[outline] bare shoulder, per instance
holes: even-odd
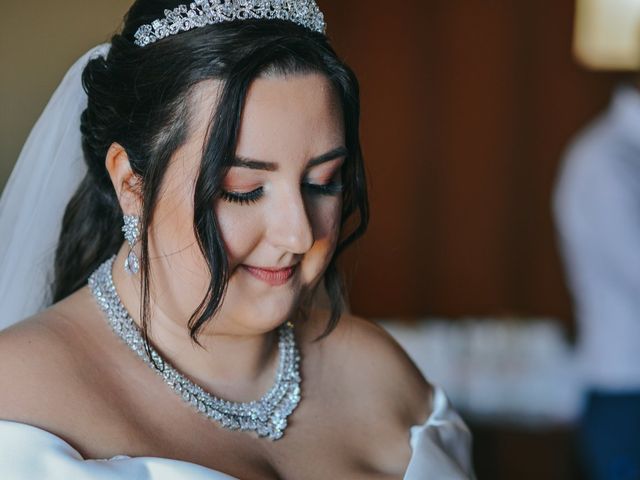
[[[0,397],[0,417],[7,419],[21,420],[30,413],[37,414],[39,393],[48,390],[49,382],[56,381],[59,372],[67,371],[71,360],[70,353],[64,346],[64,320],[51,311],[45,311],[18,323],[0,333],[0,389],[3,393]]]
[[[374,322],[351,314],[343,314],[337,327],[327,337],[312,344],[322,358],[321,362],[326,375],[330,373],[334,381],[343,386],[342,391],[357,398],[367,398],[367,411],[389,412],[396,415],[405,426],[424,423],[432,409],[432,399],[433,389],[404,350],[388,332]],[[314,328],[310,329],[309,335],[315,335],[308,341],[313,341],[323,330],[325,322],[317,321]],[[326,319],[329,313],[320,316]]]
[[[18,421],[45,428],[51,426],[51,421],[63,414],[65,409],[75,404],[74,398],[83,394],[83,370],[82,365],[86,365],[86,359],[78,346],[83,344],[84,333],[73,320],[63,314],[60,308],[49,308],[0,332],[0,419]]]

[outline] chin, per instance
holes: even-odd
[[[248,317],[254,319],[253,323],[266,333],[267,332],[277,328],[285,322],[289,320],[294,312],[297,310],[298,304],[297,297],[294,301],[279,301],[262,302],[255,305],[252,317]]]

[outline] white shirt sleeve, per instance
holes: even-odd
[[[640,123],[628,124],[617,108],[602,117],[575,142],[567,155],[554,197],[555,219],[561,243],[567,278],[574,300],[579,335],[578,351],[585,382],[592,387],[603,389],[618,389],[640,388],[640,162]],[[630,129],[639,133],[634,136]]]

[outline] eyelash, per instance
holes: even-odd
[[[220,195],[224,200],[242,205],[246,205],[255,203],[263,196],[263,187],[260,187],[250,192],[242,193],[230,192],[222,190]],[[337,195],[343,191],[344,186],[340,183],[333,181],[324,185],[320,185],[308,183],[303,183],[303,187],[313,195],[332,196]]]

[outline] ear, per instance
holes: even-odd
[[[142,210],[141,179],[133,173],[126,151],[122,146],[114,142],[110,146],[106,156],[105,165],[110,177],[118,198],[123,213],[127,215],[140,215]]]

